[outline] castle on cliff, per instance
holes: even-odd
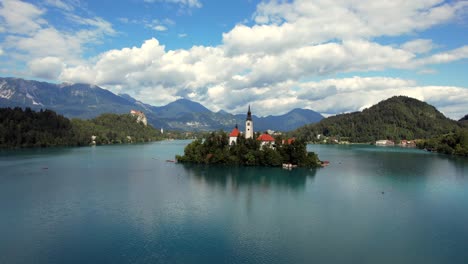
[[[146,126],[147,126],[147,119],[145,115],[142,111],[135,110],[131,110],[130,113],[132,116],[136,116],[137,118],[137,123],[141,122],[142,123]]]

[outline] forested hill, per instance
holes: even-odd
[[[413,139],[428,138],[455,131],[461,127],[457,122],[447,118],[434,107],[424,102],[411,98],[403,96],[394,96],[360,112],[356,112],[347,114],[341,114],[324,119],[318,123],[304,126],[294,131],[293,134],[297,137],[308,141],[312,141],[316,140],[318,135],[338,137],[342,140],[347,140],[351,142],[373,142],[380,139],[390,139],[394,140],[405,139],[409,140]]]
[[[468,128],[468,114],[464,116],[464,117],[459,120],[458,121],[458,122],[460,125]]]
[[[0,147],[8,148],[31,147],[66,146],[76,146],[89,145],[92,141],[91,137],[95,136],[94,140],[96,144],[107,144],[151,141],[161,139],[161,133],[150,126],[146,126],[141,123],[136,123],[136,117],[126,114],[121,115],[113,114],[105,114],[90,120],[84,120],[76,119],[70,120],[50,110],[35,112],[29,108],[23,109],[18,107],[16,108],[0,108]]]

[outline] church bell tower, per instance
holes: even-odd
[[[255,137],[254,136],[253,123],[251,113],[250,106],[249,104],[247,115],[246,122],[246,126],[245,137],[246,139],[251,138]]]

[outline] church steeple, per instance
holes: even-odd
[[[250,105],[249,105],[247,114],[246,123],[246,128],[245,137],[246,139],[251,138],[253,138],[254,133],[253,128],[253,124],[251,112],[250,107]]]
[[[251,122],[252,119],[250,107],[250,104],[248,107],[247,117],[246,120],[250,120]]]

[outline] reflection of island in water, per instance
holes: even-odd
[[[276,168],[264,167],[239,167],[217,166],[206,166],[200,165],[182,164],[188,175],[200,182],[204,182],[208,185],[215,187],[229,188],[235,191],[244,187],[250,188],[252,187],[259,188],[263,190],[267,190],[272,188],[279,189],[292,189],[296,190],[303,189],[307,180],[315,178],[316,169],[310,169],[300,168],[292,170],[285,170]]]

